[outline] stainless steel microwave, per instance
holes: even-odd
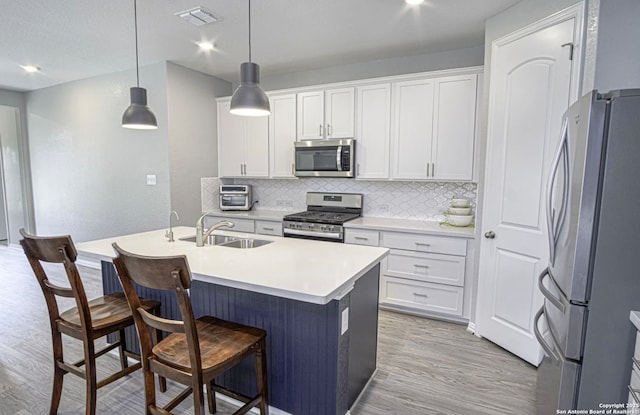
[[[355,172],[354,162],[355,158],[355,139],[337,139],[335,140],[308,140],[295,142],[295,175],[301,177],[355,177]]]
[[[220,210],[251,210],[253,204],[252,193],[252,189],[250,185],[221,185],[219,195],[219,206]]]

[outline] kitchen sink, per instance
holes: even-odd
[[[249,239],[237,239],[235,240],[220,244],[220,246],[236,248],[243,249],[247,249],[254,248],[266,245],[274,241],[269,240]]]
[[[238,240],[238,238],[233,236],[215,235],[209,235],[206,240],[206,244],[213,245],[219,245]],[[196,243],[196,235],[192,236],[180,238],[178,239],[181,241],[191,242]]]

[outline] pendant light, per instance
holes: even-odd
[[[135,38],[136,64],[136,73],[137,87],[130,87],[130,95],[131,105],[124,111],[122,118],[122,127],[133,129],[157,129],[157,123],[156,117],[147,105],[147,92],[145,88],[141,88],[139,84],[138,42],[137,17],[137,0],[134,0],[134,16]]]
[[[265,93],[259,85],[260,75],[259,65],[251,62],[251,0],[248,0],[249,46],[249,62],[245,62],[241,64],[241,80],[240,84],[233,94],[230,105],[230,113],[235,115],[248,116],[265,116],[270,114],[270,106],[268,98]]]

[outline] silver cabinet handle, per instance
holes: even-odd
[[[490,239],[494,239],[495,237],[496,236],[494,231],[489,231],[484,234],[484,236],[485,238]]]
[[[538,286],[542,294],[547,299],[557,308],[563,313],[565,312],[565,304],[561,300],[556,297],[544,286],[543,282],[546,276],[551,276],[549,272],[549,268],[546,268],[540,275],[538,279]],[[550,278],[551,283],[554,285],[557,290],[561,292],[561,291],[554,279]]]
[[[295,176],[295,166],[293,162],[291,165],[291,172],[292,176]]]
[[[415,242],[415,245],[418,247],[425,246],[423,247],[428,247],[431,245],[427,243]]]
[[[240,175],[243,175],[243,165],[241,162],[240,167]]]
[[[271,227],[263,227],[264,230],[270,231],[274,231],[275,229]]]
[[[544,305],[536,314],[534,318],[534,323],[533,327],[535,336],[537,338],[538,342],[548,356],[552,358],[557,361],[560,361],[558,354],[548,345],[540,332],[538,326],[538,322],[540,318],[544,312]]]
[[[435,164],[433,161],[431,164],[431,176],[434,177],[435,177]]]
[[[359,240],[367,241],[370,239],[366,237],[355,236],[354,239]]]
[[[425,298],[429,298],[427,294],[419,293],[415,293],[414,291],[413,295],[417,297]]]
[[[430,163],[427,163],[426,176],[428,177],[430,176],[429,171],[430,167]]]
[[[419,268],[428,269],[429,267],[428,265],[420,264],[414,264],[414,267]]]
[[[331,125],[329,124],[328,123],[326,128],[327,130],[327,136],[331,136]]]
[[[319,134],[322,138],[323,134],[323,127],[321,123],[319,126]]]
[[[359,175],[360,167],[359,163],[357,163],[356,166],[356,170],[355,175],[357,176]]]
[[[636,404],[640,404],[640,396],[638,395],[640,392],[640,390],[635,389],[628,385],[628,389],[631,394],[633,399],[636,403]]]

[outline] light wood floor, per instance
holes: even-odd
[[[378,371],[351,415],[484,415],[534,414],[535,368],[489,342],[467,333],[464,326],[389,312],[380,311]],[[51,343],[46,307],[36,280],[20,249],[0,247],[0,415],[32,415],[48,413],[51,385]],[[137,372],[98,391],[98,414],[143,414],[143,388],[140,373]],[[84,413],[84,381],[70,374],[65,378],[59,415]],[[101,295],[100,275],[96,270],[81,268],[88,297]],[[98,360],[102,375],[118,367],[117,358],[107,355]],[[73,359],[81,356],[81,349],[75,340],[65,341],[65,354]],[[165,402],[179,390],[180,386],[170,383],[167,394],[158,393],[159,402]],[[176,414],[192,414],[192,406],[189,399],[175,410]],[[235,408],[219,400],[219,415],[231,414]],[[54,270],[60,278],[64,275],[61,270]]]

